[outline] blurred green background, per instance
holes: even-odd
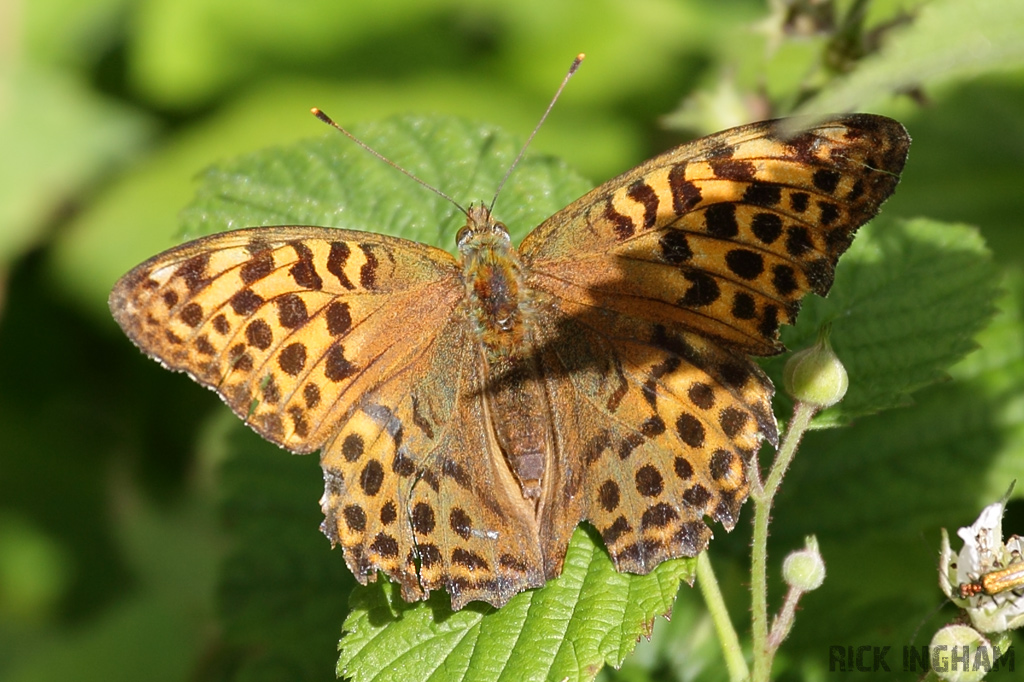
[[[819,679],[831,644],[902,644],[942,599],[935,585],[938,528],[965,525],[1024,471],[1024,334],[1021,330],[1024,190],[1024,1],[984,1],[593,0],[410,0],[269,2],[262,0],[24,0],[0,5],[0,301],[0,680],[225,680],[330,679],[352,579],[319,530],[321,479],[316,457],[292,458],[242,430],[213,394],[147,360],[120,334],[105,308],[108,289],[131,266],[180,240],[178,214],[191,198],[197,174],[212,163],[263,147],[330,133],[307,112],[317,105],[345,125],[395,114],[454,114],[500,125],[526,137],[577,51],[588,57],[531,149],[560,156],[597,183],[687,139],[735,124],[799,111],[865,110],[899,117],[915,140],[901,186],[885,213],[975,224],[993,249],[1008,290],[989,344],[952,373],[955,381],[920,392],[915,405],[810,438],[774,518],[775,558],[817,531],[831,572],[825,589],[808,597],[780,666],[791,679]],[[675,619],[616,675],[623,679],[722,679],[704,623],[682,603]],[[744,524],[714,547],[739,627],[746,612],[743,564],[749,529]],[[1024,531],[1024,514],[1011,502],[1006,531]]]

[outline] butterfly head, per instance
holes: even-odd
[[[464,259],[470,258],[470,253],[482,248],[487,249],[499,248],[505,250],[511,248],[511,240],[507,227],[502,223],[494,219],[489,208],[482,204],[478,205],[472,204],[466,211],[467,222],[459,231],[456,238],[458,248]]]

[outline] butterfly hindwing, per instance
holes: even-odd
[[[377,569],[399,582],[406,600],[423,599],[431,590],[446,589],[456,610],[474,599],[501,605],[518,592],[544,583],[537,528],[531,506],[523,499],[491,437],[486,414],[479,352],[465,317],[458,311],[441,327],[428,349],[361,399],[351,415],[324,449],[325,494],[321,502],[325,515],[324,532],[344,548],[347,564],[362,583],[373,580]]]
[[[696,334],[671,325],[653,324],[605,310],[569,306],[563,301],[557,312],[560,330],[546,340],[547,375],[553,378],[552,418],[557,436],[557,454],[553,458],[551,488],[542,526],[566,533],[546,539],[545,553],[561,560],[570,531],[581,520],[590,521],[600,533],[619,570],[645,574],[666,559],[699,554],[712,535],[704,519],[709,516],[731,530],[747,493],[745,469],[764,436],[776,442],[775,422],[770,410],[771,383],[754,363]]]

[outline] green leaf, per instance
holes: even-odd
[[[607,666],[597,680],[604,682],[725,682],[730,678],[723,657],[722,647],[700,591],[683,589],[679,593],[667,623],[659,621],[649,639],[640,639],[636,648],[617,671]],[[749,575],[731,571],[727,574],[718,574],[718,582],[722,584],[746,586],[749,582]],[[743,600],[731,610],[734,615],[744,614],[748,608],[749,592],[743,592]],[[741,634],[744,629],[742,618],[736,622]],[[716,570],[726,565],[716,563]]]
[[[848,77],[836,81],[799,109],[797,113],[822,113],[854,110],[877,99],[880,93],[895,93],[919,87],[932,86],[955,79],[967,79],[988,72],[1018,68],[1024,65],[1024,42],[1019,38],[1024,32],[1024,4],[1002,0],[937,0],[922,5],[908,28],[886,36],[887,42],[879,53],[862,61]]]
[[[932,104],[924,109],[905,97],[888,112],[905,124],[913,139],[909,163],[896,194],[885,206],[887,214],[936,217],[948,222],[962,222],[978,226],[998,263],[1024,265],[1024,230],[1020,229],[1020,216],[1024,214],[1024,193],[1016,191],[1021,186],[1024,167],[1024,118],[1018,114],[1024,109],[1024,70],[1018,69],[1015,73],[993,75],[929,89],[926,93]]]
[[[5,69],[0,76],[4,100],[0,114],[0,149],[4,150],[0,168],[0,268],[5,266],[42,239],[47,225],[59,215],[61,202],[69,202],[115,165],[139,150],[149,133],[149,122],[140,114],[99,96],[74,79],[55,71],[23,64],[19,68]]]
[[[931,631],[922,624],[945,600],[937,584],[936,559],[941,526],[954,530],[973,521],[983,506],[1000,497],[1012,479],[1024,479],[1024,383],[1020,380],[1024,373],[1024,278],[1017,274],[1002,281],[1005,292],[999,301],[999,313],[977,338],[980,348],[949,370],[955,380],[928,387],[915,394],[915,405],[854,422],[849,428],[812,432],[805,437],[773,514],[771,555],[782,556],[811,532],[819,538],[829,574],[822,588],[801,601],[801,614],[786,648],[790,656],[826,665],[829,645],[847,642],[914,643],[925,643]],[[1012,502],[1005,526],[1007,532],[1020,531],[1019,503]],[[739,539],[734,536],[717,545],[734,544]],[[956,615],[947,609],[945,620]]]
[[[977,231],[967,226],[945,224],[923,219],[896,222],[883,216],[860,231],[851,249],[841,258],[833,287],[827,299],[814,296],[806,298],[796,326],[783,330],[783,340],[791,350],[811,346],[821,325],[832,323],[832,346],[849,373],[850,389],[842,402],[818,415],[816,427],[846,424],[857,417],[908,403],[911,392],[946,378],[945,370],[977,346],[972,339],[992,318],[999,279],[989,253]],[[778,386],[786,356],[764,363]],[[788,415],[789,398],[780,394],[776,414]]]
[[[1018,268],[1002,273],[1003,293],[998,302],[998,314],[989,326],[976,337],[981,350],[970,355],[949,371],[954,381],[985,397],[982,402],[969,405],[965,411],[966,415],[978,415],[980,419],[965,418],[968,431],[964,439],[989,460],[984,483],[971,488],[975,496],[969,501],[977,506],[999,497],[999,487],[1015,479],[1024,479],[1024,420],[1020,419],[1024,402],[1024,307],[1024,273]],[[989,428],[979,431],[980,424],[987,424]],[[970,516],[966,509],[963,516]]]
[[[195,201],[182,213],[184,228],[190,237],[238,227],[265,225],[315,225],[380,232],[454,249],[455,233],[465,220],[457,208],[334,132],[327,132],[323,137],[248,155],[207,170]],[[489,202],[522,143],[493,127],[448,117],[402,117],[356,127],[353,132],[384,155],[464,205],[479,201]],[[589,189],[588,183],[551,158],[527,156],[510,178],[497,201],[494,214],[508,226],[514,238],[519,239],[547,217]]]
[[[570,542],[563,573],[542,588],[519,594],[499,610],[477,602],[454,614],[447,607],[448,595],[436,595],[426,602],[411,605],[403,602],[392,584],[381,583],[353,592],[352,613],[346,622],[337,673],[358,682],[386,680],[592,680],[605,664],[618,667],[642,635],[650,635],[656,616],[670,612],[680,581],[693,579],[695,559],[666,561],[646,577],[617,573],[596,532],[578,528]]]
[[[221,508],[225,531],[231,540],[231,551],[223,560],[220,573],[219,606],[226,650],[220,656],[233,661],[234,681],[284,679],[294,682],[326,680],[336,658],[337,642],[349,592],[356,582],[345,565],[340,551],[331,551],[329,542],[318,529],[323,517],[316,501],[322,492],[322,474],[316,457],[292,456],[258,437],[225,410],[221,422],[225,427],[214,437],[223,453]]]
[[[324,72],[348,82],[374,80],[388,83],[392,90],[402,91],[405,79],[419,71],[436,78],[446,73],[478,71],[522,88],[526,96],[552,92],[562,74],[550,68],[566,68],[578,50],[593,50],[591,75],[573,88],[591,101],[617,102],[641,92],[670,99],[675,95],[665,82],[681,83],[702,65],[691,64],[709,51],[722,49],[723,35],[748,36],[744,24],[756,17],[761,5],[757,0],[730,3],[686,2],[649,2],[625,4],[616,0],[574,0],[554,6],[537,2],[508,3],[474,0],[381,0],[371,3],[308,0],[283,12],[277,4],[239,0],[147,0],[136,13],[129,59],[133,84],[146,98],[169,108],[191,108],[239,89],[239,84],[258,78],[274,78],[300,70]],[[434,111],[415,100],[407,110]]]

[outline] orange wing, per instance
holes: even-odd
[[[524,240],[521,250],[531,286],[546,305],[538,329],[550,330],[542,342],[546,373],[555,379],[550,388],[559,451],[551,459],[560,463],[545,498],[544,523],[560,532],[544,546],[548,565],[560,564],[568,534],[577,521],[587,519],[599,529],[619,569],[645,574],[665,558],[696,555],[705,548],[710,532],[702,519],[707,515],[731,529],[748,491],[745,468],[764,437],[775,445],[778,436],[770,403],[774,390],[769,380],[745,354],[769,355],[783,351],[776,335],[779,325],[794,322],[802,297],[811,291],[824,295],[830,287],[836,262],[851,242],[857,228],[871,218],[896,187],[910,141],[901,124],[880,116],[851,114],[797,132],[792,120],[762,122],[725,131],[677,148],[607,182],[548,219]]]
[[[370,233],[310,227],[276,227],[238,230],[201,238],[165,252],[134,268],[117,283],[108,301],[114,317],[137,346],[172,370],[188,372],[196,381],[218,392],[233,411],[262,436],[298,454],[320,449],[335,432],[339,421],[352,411],[353,401],[411,362],[432,341],[428,334],[408,334],[410,320],[424,321],[426,329],[438,329],[455,308],[461,294],[455,260],[444,251],[412,242]]]
[[[823,296],[831,286],[835,263],[851,243],[856,229],[873,217],[895,188],[907,156],[910,139],[902,125],[885,117],[860,114],[836,118],[800,132],[794,119],[761,122],[723,131],[669,151],[604,184],[552,216],[524,239],[520,251],[536,276],[530,283],[557,296],[630,314],[641,304],[644,318],[676,323],[745,353],[768,356],[783,351],[776,334],[779,325],[793,323],[802,297],[812,291]]]
[[[542,584],[536,524],[520,498],[502,493],[513,488],[503,461],[495,458],[483,406],[479,356],[466,317],[458,265],[447,252],[413,242],[370,233],[311,227],[268,227],[216,234],[176,247],[136,267],[116,284],[109,301],[115,319],[144,352],[217,392],[237,415],[264,437],[298,454],[323,448],[325,533],[345,550],[346,563],[361,582],[372,580],[379,569],[400,583],[406,600],[424,598],[430,589],[448,588],[456,609],[474,598],[503,604],[514,593]]]

